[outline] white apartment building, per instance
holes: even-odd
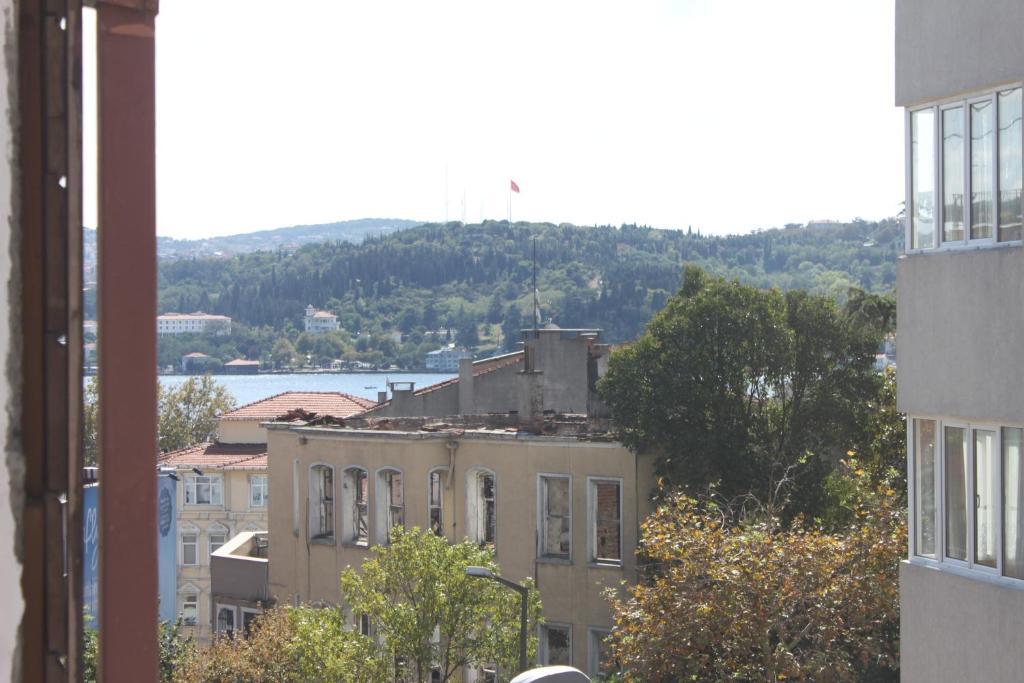
[[[311,304],[306,308],[304,320],[304,327],[305,331],[315,334],[340,330],[340,324],[336,315],[327,311],[315,309]]]
[[[202,311],[188,314],[171,312],[157,316],[157,335],[164,335],[213,333],[219,335],[230,335],[232,319],[228,316],[207,314]]]
[[[434,351],[428,352],[425,359],[425,366],[427,370],[446,372],[458,372],[460,360],[465,359],[472,359],[473,356],[471,352],[462,348],[456,348],[454,344],[450,344],[445,347]]]
[[[897,270],[899,357],[898,405],[908,422],[909,557],[900,565],[901,675],[902,681],[1024,681],[1024,368],[1019,351],[1024,344],[1024,253],[1022,247],[1024,156],[1022,89],[1024,82],[1024,3],[1001,0],[896,0],[896,104],[906,110],[907,207],[906,248]]]

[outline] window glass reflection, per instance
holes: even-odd
[[[999,241],[1021,240],[1022,236],[1022,172],[1022,92],[1020,88],[999,93],[998,98],[999,139]]]
[[[970,148],[971,164],[971,239],[984,239],[993,237],[993,157],[994,109],[990,100],[971,104],[970,115],[971,144]]]

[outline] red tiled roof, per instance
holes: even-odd
[[[285,392],[274,396],[242,406],[221,416],[220,420],[270,420],[299,408],[318,415],[329,415],[334,417],[343,418],[359,413],[375,405],[375,401],[340,392]]]
[[[202,469],[235,470],[267,469],[267,444],[227,444],[206,442],[158,455],[158,466],[184,469],[195,467]]]

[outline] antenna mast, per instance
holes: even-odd
[[[533,239],[533,268],[532,279],[533,291],[534,317],[535,329],[539,329],[540,325],[540,311],[538,298],[537,281],[537,269],[536,246],[536,236]]]

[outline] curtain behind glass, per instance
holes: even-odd
[[[999,241],[1021,240],[1022,235],[1022,92],[1020,88],[1002,92],[998,96],[999,143]]]
[[[942,111],[942,169],[943,191],[942,238],[943,242],[964,241],[964,189],[965,185],[964,170],[964,115],[963,106]]]
[[[993,234],[993,202],[994,108],[991,101],[971,103],[970,112],[971,140],[970,148],[971,168],[971,239],[991,238]]]
[[[974,563],[995,568],[997,561],[997,536],[999,497],[997,485],[997,467],[995,447],[995,430],[974,430],[975,496],[975,544]]]
[[[1024,510],[1024,477],[1021,468],[1021,448],[1024,441],[1024,430],[1013,428],[1002,428],[1002,445],[1004,494],[1004,512],[1003,573],[1007,576],[1024,579],[1024,520],[1021,515]]]
[[[934,558],[936,554],[936,509],[935,460],[936,454],[935,441],[936,424],[934,420],[915,419],[914,424],[915,445],[914,452],[915,496],[915,554]]]
[[[946,426],[944,430],[946,525],[946,557],[967,561],[967,478],[968,473],[966,429]]]

